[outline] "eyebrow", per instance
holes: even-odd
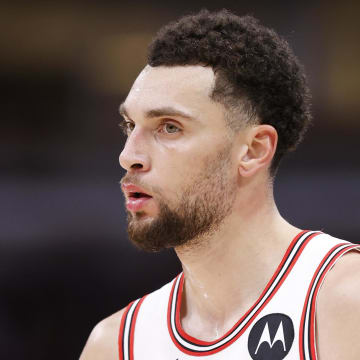
[[[145,112],[145,117],[148,118],[153,118],[167,116],[176,116],[184,118],[193,120],[195,118],[194,117],[187,113],[178,109],[172,107],[166,106],[167,107],[162,107],[149,110]],[[131,119],[123,102],[119,107],[119,111],[120,115],[124,116],[130,119]]]

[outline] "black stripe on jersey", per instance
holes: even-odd
[[[181,275],[175,280],[177,288],[172,295],[171,304],[175,301],[174,311],[171,305],[171,319],[170,323],[174,338],[180,346],[188,351],[195,353],[204,353],[216,350],[224,347],[243,331],[249,323],[251,323],[256,316],[256,314],[267,300],[272,297],[279,287],[279,283],[288,275],[288,271],[300,251],[302,251],[310,236],[315,236],[321,233],[312,231],[310,232],[304,232],[294,243],[289,250],[287,248],[288,255],[282,259],[283,265],[280,269],[277,269],[277,275],[271,283],[266,285],[268,289],[266,293],[260,298],[256,302],[248,311],[249,315],[262,301],[263,303],[245,322],[245,319],[237,325],[237,327],[227,336],[228,340],[222,344],[218,345],[224,338],[220,339],[217,343],[208,345],[198,344],[184,338],[178,330],[176,322],[176,315],[178,311],[180,285],[181,281]],[[181,338],[186,344],[195,346],[199,349],[192,349],[181,343],[177,340],[177,336]],[[201,348],[211,347],[211,349],[204,350]],[[294,252],[295,247],[300,243],[301,243]],[[284,266],[290,258],[290,260],[287,266]],[[275,285],[271,291],[269,290],[275,283]]]
[[[129,326],[128,339],[128,356],[129,360],[131,359],[130,351],[131,351],[130,343],[131,337],[131,332],[133,324],[133,320],[135,311],[135,307],[134,310],[132,312]]]

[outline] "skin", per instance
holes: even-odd
[[[159,200],[164,200],[172,209],[178,205],[182,190],[198,177],[201,166],[209,155],[209,149],[221,149],[226,141],[231,143],[227,182],[228,186],[234,186],[234,198],[230,211],[216,232],[204,235],[194,243],[191,242],[174,248],[183,266],[185,282],[181,313],[182,326],[187,333],[201,340],[212,341],[226,333],[239,318],[256,300],[275,270],[292,238],[300,231],[282,218],[274,202],[272,185],[269,175],[269,167],[276,148],[277,134],[273,127],[266,125],[245,125],[239,133],[229,137],[224,118],[225,110],[222,105],[211,100],[209,96],[214,85],[214,74],[211,68],[199,66],[160,67],[152,68],[147,66],[136,80],[124,104],[127,115],[134,124],[120,157],[120,163],[130,179],[150,192],[154,197],[143,210],[141,214],[131,214],[139,227],[150,223],[159,216]],[[360,317],[360,312],[355,305],[359,304],[360,264],[358,257],[352,253],[343,257],[328,275],[319,294],[317,306],[318,351],[319,359],[328,360],[342,359],[353,360],[360,358],[360,345],[352,335],[357,333]],[[118,359],[117,337],[123,310],[97,324],[92,332],[81,356],[80,360]],[[177,109],[187,114],[190,119],[179,116],[146,117],[149,110],[169,107]],[[165,121],[179,127],[181,131],[174,134],[167,133],[168,128],[161,124]]]
[[[229,151],[231,147],[231,142],[227,141],[223,148],[214,147],[197,167],[196,175],[187,173],[187,185],[176,188],[176,193],[181,195],[174,206],[174,201],[169,201],[166,194],[151,188],[152,199],[150,205],[155,203],[159,210],[155,218],[150,221],[143,221],[148,215],[147,211],[128,211],[128,231],[129,239],[142,249],[146,250],[155,251],[171,247],[177,247],[186,243],[194,245],[197,241],[203,245],[203,235],[216,230],[231,211],[237,186],[235,177],[229,171]],[[122,179],[122,183],[130,182],[139,183],[138,177],[128,174]],[[170,136],[175,137],[182,134],[174,133]],[[179,131],[173,124],[169,126]]]

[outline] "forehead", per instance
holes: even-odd
[[[219,104],[214,103],[210,98],[215,82],[215,78],[213,70],[209,67],[196,65],[194,66],[176,66],[168,67],[162,66],[156,67],[146,66],[136,79],[125,102],[126,108],[130,111],[142,110],[147,111],[155,108],[173,106],[183,111],[191,112],[194,117],[203,112],[205,106],[209,111],[213,111],[212,107],[218,107]]]

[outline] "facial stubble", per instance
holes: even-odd
[[[163,200],[157,196],[159,211],[157,217],[153,219],[143,219],[145,215],[141,212],[133,214],[127,210],[128,232],[130,240],[139,248],[149,252],[155,252],[166,248],[184,246],[198,246],[206,236],[210,236],[218,231],[225,219],[231,212],[235,200],[236,188],[236,180],[232,179],[229,173],[231,144],[228,143],[220,150],[205,159],[202,170],[187,184],[180,197],[177,206],[173,209]]]

